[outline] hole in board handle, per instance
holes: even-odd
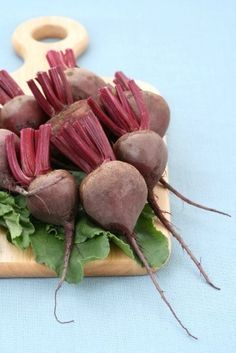
[[[66,29],[58,25],[45,25],[34,29],[34,31],[32,33],[32,37],[36,40],[42,42],[56,42],[61,40],[67,37],[68,33]]]

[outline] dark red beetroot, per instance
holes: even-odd
[[[135,166],[143,176],[148,186],[148,200],[159,219],[168,230],[178,241],[188,254],[208,283],[212,286],[217,289],[209,279],[200,263],[191,252],[180,235],[176,231],[169,221],[168,221],[159,207],[156,199],[154,195],[154,188],[164,171],[167,161],[167,152],[165,144],[161,137],[153,131],[147,130],[148,124],[148,112],[145,105],[141,91],[133,80],[129,80],[128,84],[136,102],[139,112],[138,116],[131,111],[125,95],[119,83],[116,86],[117,95],[115,96],[109,88],[102,88],[100,91],[100,99],[107,112],[110,115],[105,114],[93,99],[89,98],[88,102],[103,124],[113,132],[116,136],[121,136],[114,145],[114,151],[118,158]],[[133,130],[138,130],[131,133],[126,133]]]
[[[163,140],[158,134],[153,131],[147,130],[140,130],[134,132],[125,134],[118,139],[114,146],[114,151],[116,156],[119,160],[123,160],[135,166],[140,172],[143,176],[149,188],[154,188],[164,172],[167,164],[167,160],[168,156],[167,149],[166,145]]]
[[[164,98],[161,96],[152,92],[146,91],[142,91],[143,97],[149,116],[149,129],[154,131],[162,137],[164,136],[168,128],[170,120],[170,110],[168,105]],[[115,73],[115,78],[114,82],[120,84],[124,91],[130,105],[135,114],[138,115],[139,113],[137,105],[133,95],[130,89],[128,84],[129,80],[122,72],[119,71]]]
[[[153,93],[152,92],[142,91],[143,100],[147,111],[149,115],[149,129],[158,133],[162,137],[164,136],[169,124],[170,117],[170,113],[168,105],[165,101],[163,97]],[[118,72],[115,74],[115,78],[114,82],[119,84],[123,91],[135,115],[139,115],[139,109],[134,96],[129,87],[129,79],[122,72]],[[172,186],[162,177],[158,180],[162,185],[179,198],[190,205],[194,206],[198,208],[213,212],[227,216],[231,217],[229,214],[200,204],[193,201],[186,197],[177,190]]]
[[[21,130],[20,147],[21,151],[20,155],[21,167],[19,163],[16,154],[13,134],[8,135],[6,139],[6,148],[9,165],[13,176],[18,183],[28,188],[27,197],[27,204],[29,209],[33,216],[43,222],[59,225],[63,226],[65,231],[65,246],[64,263],[60,280],[55,292],[55,302],[54,313],[58,322],[63,323],[67,323],[58,319],[56,312],[56,307],[57,293],[65,279],[69,263],[70,255],[72,250],[73,244],[74,222],[77,203],[77,186],[76,181],[70,173],[64,170],[57,170],[51,171],[49,159],[50,125],[46,124],[41,126],[38,132],[29,128]]]
[[[39,106],[34,97],[25,94],[17,84],[5,70],[0,70],[0,102],[3,106],[1,113],[1,127],[10,130],[18,135],[19,135],[21,129],[28,127],[37,128],[42,124],[45,123],[48,118]]]
[[[124,235],[145,267],[156,288],[178,322],[191,337],[195,338],[182,323],[176,315],[173,309],[167,300],[162,290],[157,282],[153,272],[137,243],[134,231],[134,227],[147,199],[147,188],[144,179],[137,169],[126,163],[114,160],[114,155],[106,136],[99,122],[93,113],[89,112],[78,120],[71,124],[64,125],[60,133],[52,137],[52,141],[58,149],[75,163],[82,170],[90,174],[85,178],[80,186],[80,195],[82,204],[86,212],[90,216],[106,229]]]
[[[65,52],[52,50],[48,51],[46,56],[50,67],[54,67],[59,66],[63,67],[66,77],[71,86],[74,101],[85,99],[91,96],[96,99],[98,94],[98,90],[106,85],[105,81],[94,73],[86,69],[77,66],[75,57],[72,49],[66,49]]]

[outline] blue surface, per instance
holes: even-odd
[[[28,18],[44,15],[61,15],[73,17],[85,25],[91,38],[90,48],[79,60],[80,64],[104,75],[111,75],[116,69],[122,69],[129,75],[150,82],[160,89],[171,106],[172,120],[168,135],[170,180],[173,184],[195,200],[226,210],[235,216],[231,219],[207,213],[190,207],[171,197],[173,222],[178,226],[187,242],[199,257],[212,278],[222,289],[219,293],[206,285],[179,246],[174,241],[172,258],[169,263],[158,275],[159,282],[184,322],[199,339],[198,343],[189,339],[171,316],[147,277],[117,278],[86,278],[79,287],[65,285],[59,297],[59,310],[62,317],[76,320],[75,324],[62,326],[56,323],[52,314],[54,289],[57,281],[53,279],[6,279],[0,281],[0,353],[41,353],[45,352],[96,353],[178,353],[232,353],[236,351],[236,262],[235,222],[236,192],[235,186],[236,166],[235,140],[236,128],[235,104],[236,90],[236,32],[235,17],[236,5],[234,1],[127,1],[50,1],[42,0],[38,2],[13,0],[1,2],[0,41],[0,66],[12,71],[21,65],[21,60],[15,57],[10,44],[11,34],[17,25]]]

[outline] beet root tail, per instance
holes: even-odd
[[[162,289],[159,285],[152,270],[147,261],[144,255],[140,249],[135,238],[135,234],[130,235],[126,234],[127,238],[138,257],[146,268],[147,272],[151,279],[155,287],[159,293],[162,299],[165,303],[179,324],[186,332],[189,336],[197,340],[198,338],[190,333],[190,332],[183,324],[175,312],[171,305],[167,299],[164,294],[164,292]]]
[[[164,187],[167,189],[183,201],[190,205],[207,211],[212,212],[223,215],[229,217],[231,217],[231,215],[222,211],[212,208],[199,204],[189,199],[174,188],[162,177],[161,177],[159,181],[162,185]]]
[[[169,221],[164,215],[160,208],[159,207],[155,199],[153,192],[149,194],[148,199],[148,200],[152,207],[156,216],[164,226],[172,235],[178,241],[181,246],[186,252],[197,267],[199,270],[201,274],[205,279],[208,284],[215,289],[220,290],[220,288],[214,285],[203,268],[201,264],[194,255],[191,251],[188,246]]]
[[[62,285],[65,280],[69,264],[70,256],[72,251],[73,245],[74,222],[70,223],[68,223],[70,222],[66,223],[64,227],[65,233],[65,250],[64,263],[61,277],[59,282],[55,290],[54,297],[54,316],[57,322],[61,324],[66,324],[74,322],[74,320],[64,321],[63,321],[58,318],[57,311],[57,298],[58,292]]]

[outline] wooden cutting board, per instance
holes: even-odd
[[[87,48],[89,40],[88,35],[84,27],[79,23],[71,19],[62,17],[51,16],[32,19],[20,25],[15,31],[12,39],[14,48],[17,54],[23,58],[24,62],[23,66],[12,74],[12,75],[26,93],[30,91],[25,81],[35,76],[36,71],[49,69],[45,57],[46,52],[50,49],[63,50],[67,48],[72,48],[77,57]],[[7,241],[4,232],[0,229],[0,277],[52,277],[56,274],[44,266],[36,263],[31,250],[21,251]],[[114,247],[108,257],[104,260],[92,262],[86,265],[85,271],[85,275],[92,276],[138,275],[145,274],[145,270],[138,265],[118,249]],[[157,191],[159,200],[159,204],[162,210],[169,211],[169,203],[168,192],[161,187],[157,187]],[[139,85],[144,89],[158,93],[155,88],[147,83],[138,81]],[[171,246],[169,236],[165,229],[158,223],[157,227],[162,230],[169,240],[169,247]],[[58,38],[57,42],[46,42],[41,40],[48,38]],[[112,82],[112,78],[106,77],[105,80]]]

